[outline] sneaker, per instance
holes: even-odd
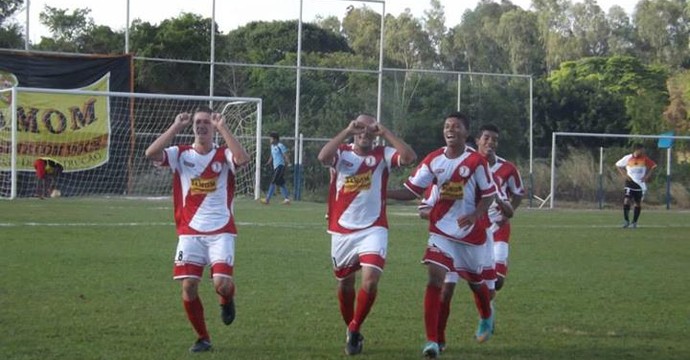
[[[212,346],[210,340],[206,339],[198,339],[192,347],[188,350],[192,353],[206,352],[211,350]]]
[[[363,341],[364,339],[360,332],[352,332],[348,330],[347,333],[346,345],[345,349],[345,353],[349,355],[356,355],[361,353],[363,348]]]
[[[637,223],[635,222],[634,221],[631,225],[632,228],[637,228]]]
[[[485,342],[489,340],[492,334],[493,322],[493,315],[487,319],[480,319],[478,327],[475,336],[476,341],[480,343]]]
[[[423,348],[422,354],[425,358],[429,359],[433,359],[437,358],[440,352],[439,344],[435,342],[429,341],[428,341]]]
[[[630,226],[630,222],[626,220],[627,221],[624,221],[622,228],[628,228]]]
[[[285,198],[287,199],[284,199],[283,204],[285,205],[289,205],[291,204],[291,200],[289,198]]]
[[[235,317],[235,309],[234,298],[225,304],[221,304],[221,318],[223,322],[225,325],[229,325],[234,321]]]

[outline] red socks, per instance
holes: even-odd
[[[358,332],[361,326],[366,318],[372,307],[375,301],[377,293],[375,290],[368,294],[364,289],[360,289],[357,296],[357,304],[355,313],[353,318],[348,327],[349,331],[354,332]]]
[[[476,306],[481,318],[486,319],[491,316],[491,299],[490,292],[486,284],[482,284],[478,290],[473,290],[474,297]]]
[[[440,303],[440,307],[438,323],[438,343],[445,343],[445,331],[450,312],[451,303],[442,301]]]
[[[438,342],[439,317],[440,310],[441,288],[431,285],[427,285],[424,301],[424,316],[427,340],[429,341]]]
[[[338,288],[337,292],[340,308],[341,314],[346,325],[349,325],[353,319],[354,315],[354,310],[355,292],[346,289]]]
[[[197,334],[199,339],[210,339],[205,323],[204,316],[204,310],[203,306],[199,297],[198,297],[191,301],[183,301],[185,311],[189,320]]]

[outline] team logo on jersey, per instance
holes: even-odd
[[[460,182],[448,182],[441,185],[440,192],[440,199],[445,200],[459,200],[463,199],[464,195],[464,184]]]
[[[443,168],[437,168],[439,169],[435,169],[433,172],[436,174],[441,174],[445,172],[445,169]]]
[[[345,177],[345,180],[343,188],[345,193],[353,192],[357,192],[370,189],[372,180],[372,171],[367,171],[366,173],[358,174]]]
[[[367,156],[365,159],[365,164],[370,167],[372,167],[376,162],[376,160],[374,156]]]
[[[354,164],[346,160],[342,160],[343,167],[344,166],[349,168],[353,167]]]
[[[463,177],[468,177],[470,173],[470,169],[467,166],[463,165],[461,166],[460,166],[458,170],[458,174]]]
[[[222,164],[220,162],[214,161],[211,165],[211,170],[216,173],[220,173],[222,168]]]
[[[184,165],[190,168],[194,168],[195,166],[195,164],[191,162],[184,160],[183,161],[183,165]]]
[[[214,192],[217,188],[217,177],[212,178],[195,178],[191,179],[191,184],[190,191],[192,195],[205,194]]]

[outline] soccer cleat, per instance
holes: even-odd
[[[206,339],[198,339],[192,347],[188,350],[192,353],[206,352],[211,350],[212,346],[210,340]]]
[[[439,350],[439,354],[444,352],[446,349],[446,343],[444,342],[439,342],[438,345]]]
[[[437,358],[440,353],[440,351],[439,344],[435,342],[429,341],[424,345],[423,349],[422,354],[425,358],[429,359],[433,359]]]
[[[348,330],[347,333],[345,352],[348,355],[356,355],[361,353],[363,348],[363,341],[364,339],[360,332],[352,332]]]
[[[229,300],[226,304],[222,304],[221,307],[221,318],[223,322],[225,325],[229,325],[234,321],[235,317],[235,309],[234,298]]]
[[[631,224],[632,229],[633,228],[637,228],[637,224],[638,223],[634,222],[632,223]]]
[[[480,319],[478,327],[475,336],[476,341],[480,343],[485,342],[489,340],[492,334],[493,330],[493,313],[492,316],[486,319]]]
[[[630,226],[630,222],[626,220],[627,221],[624,221],[622,228],[628,228]]]
[[[283,204],[285,205],[289,205],[291,204],[291,200],[289,198],[285,198],[287,199],[284,199]]]

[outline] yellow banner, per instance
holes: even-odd
[[[110,121],[109,102],[107,96],[42,93],[19,91],[17,97],[17,170],[22,171],[34,171],[33,164],[38,157],[50,157],[63,164],[65,172],[88,170],[102,165],[109,160],[110,132]],[[12,136],[10,109],[10,101],[2,100],[0,106],[0,169],[9,170],[11,166]],[[109,91],[109,73],[96,82],[80,89],[94,91]]]

